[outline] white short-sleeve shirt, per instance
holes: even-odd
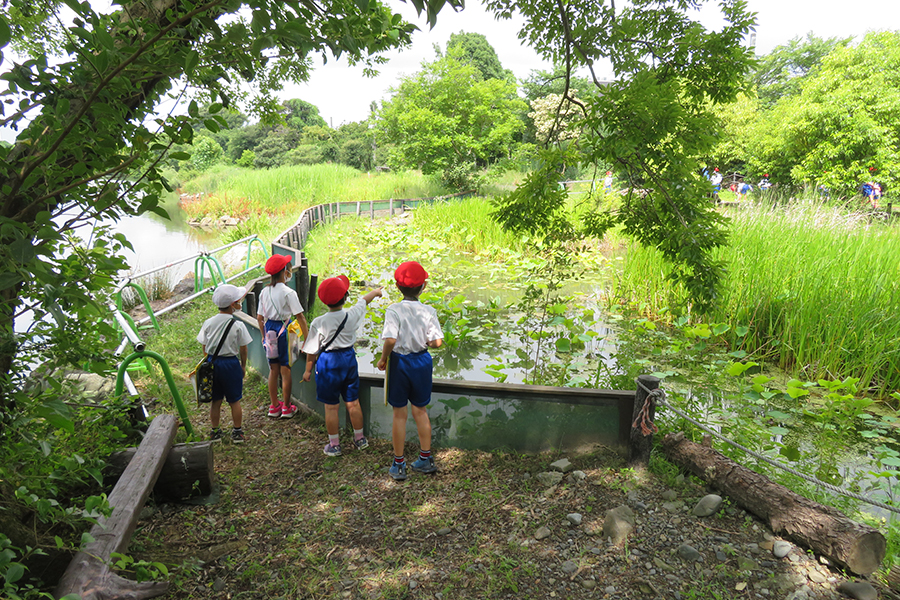
[[[302,313],[303,309],[296,291],[289,287],[283,283],[279,283],[274,286],[266,286],[260,293],[257,314],[263,316],[266,321],[270,320],[287,321],[291,316]]]
[[[322,345],[333,337],[345,316],[347,320],[341,331],[327,349],[332,350],[347,348],[353,346],[357,338],[357,332],[364,319],[367,304],[365,300],[361,298],[349,309],[329,312],[314,319],[310,325],[309,332],[303,347],[303,352],[310,354],[318,354]]]
[[[232,315],[220,313],[204,321],[196,340],[205,346],[206,352],[210,355],[214,353],[220,341],[228,322],[233,319]],[[249,345],[251,341],[251,336],[242,322],[236,321],[230,330],[227,338],[217,356],[239,356],[240,347]]]
[[[443,333],[435,309],[418,301],[404,300],[388,307],[385,314],[384,327],[381,339],[396,339],[393,351],[402,354],[416,353],[427,349],[427,343],[443,338]]]

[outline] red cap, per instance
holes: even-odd
[[[718,172],[719,170],[718,168],[714,168],[714,172]]]
[[[415,288],[423,284],[428,277],[428,273],[424,269],[417,261],[408,261],[399,265],[394,274],[397,284],[402,287],[411,288]]]
[[[273,255],[265,262],[265,272],[271,275],[274,275],[284,270],[287,265],[291,263],[291,257],[284,255]]]
[[[320,300],[325,304],[329,306],[340,302],[344,297],[349,289],[349,280],[345,275],[341,275],[334,277],[325,279],[318,287],[317,293]]]

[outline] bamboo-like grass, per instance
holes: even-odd
[[[201,194],[200,198],[185,208],[188,212],[214,215],[229,214],[240,217],[261,213],[272,215],[295,214],[310,206],[327,202],[379,200],[438,196],[449,192],[433,180],[416,172],[364,173],[346,165],[330,164],[279,167],[265,170],[250,169],[233,166],[218,166],[184,184],[183,192],[189,194]]]
[[[734,338],[744,349],[776,361],[779,366],[809,379],[859,377],[861,385],[885,394],[900,388],[900,231],[895,226],[878,221],[870,222],[870,214],[852,214],[810,201],[798,201],[787,207],[749,206],[729,213],[731,219],[730,244],[717,253],[728,269],[720,302],[711,314],[702,316],[707,321],[749,327],[749,332],[742,340]],[[614,293],[657,315],[683,301],[683,292],[664,278],[671,270],[657,251],[631,243]]]
[[[441,239],[458,251],[484,255],[496,253],[505,249],[519,251],[527,240],[521,236],[505,230],[490,216],[494,209],[488,197],[472,197],[461,200],[453,200],[437,202],[421,206],[414,213],[415,226],[425,234]]]

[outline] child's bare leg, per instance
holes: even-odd
[[[339,435],[339,404],[325,404],[325,415],[326,429],[329,436]]]
[[[359,400],[351,402],[345,402],[351,424],[354,430],[359,430],[363,429],[363,415]]]
[[[280,368],[277,364],[274,365],[270,363],[270,369],[268,379],[268,388],[270,399],[270,404],[275,405],[279,404],[278,397],[279,390],[278,385],[278,380]]]
[[[233,425],[234,429],[241,429],[242,425],[242,406],[240,401],[232,403],[230,406]]]
[[[220,424],[221,407],[223,400],[222,399],[214,401],[210,404],[210,420],[212,429],[216,429],[219,428]]]
[[[431,450],[431,443],[432,431],[429,417],[427,411],[427,407],[420,407],[412,406],[412,415],[416,423],[421,450],[426,452]]]
[[[291,401],[292,377],[290,366],[281,366],[282,387],[283,391],[283,401],[285,406],[291,406],[292,402]]]
[[[393,411],[392,432],[392,439],[394,456],[400,457],[404,455],[405,435],[406,431],[407,409],[405,406],[400,408],[394,407]]]

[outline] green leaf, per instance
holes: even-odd
[[[169,157],[176,160],[188,160],[192,157],[189,153],[181,151],[177,151],[169,154]]]
[[[199,117],[199,108],[195,100],[191,100],[188,107],[188,113],[191,117],[195,119]]]
[[[10,272],[4,272],[0,274],[0,290],[5,290],[11,288],[17,284],[23,281],[23,279],[18,273]]]
[[[199,62],[199,55],[197,51],[192,50],[187,53],[185,58],[184,65],[185,74],[190,77],[195,69]],[[191,114],[192,117],[196,115]]]
[[[562,352],[571,352],[571,344],[569,338],[561,338],[557,339],[555,344],[557,351]]]
[[[788,460],[796,462],[796,461],[800,460],[802,456],[798,448],[790,446],[784,446],[779,449],[779,454],[786,457]]]
[[[12,584],[21,579],[25,573],[25,569],[23,565],[19,563],[11,563],[7,569],[6,573],[4,578],[7,584]]]
[[[8,23],[2,14],[0,17],[0,49],[8,45],[11,40],[11,30]]]
[[[20,264],[25,264],[32,261],[36,255],[33,245],[29,239],[19,239],[11,243],[9,247],[9,251],[12,256],[13,260]]]

